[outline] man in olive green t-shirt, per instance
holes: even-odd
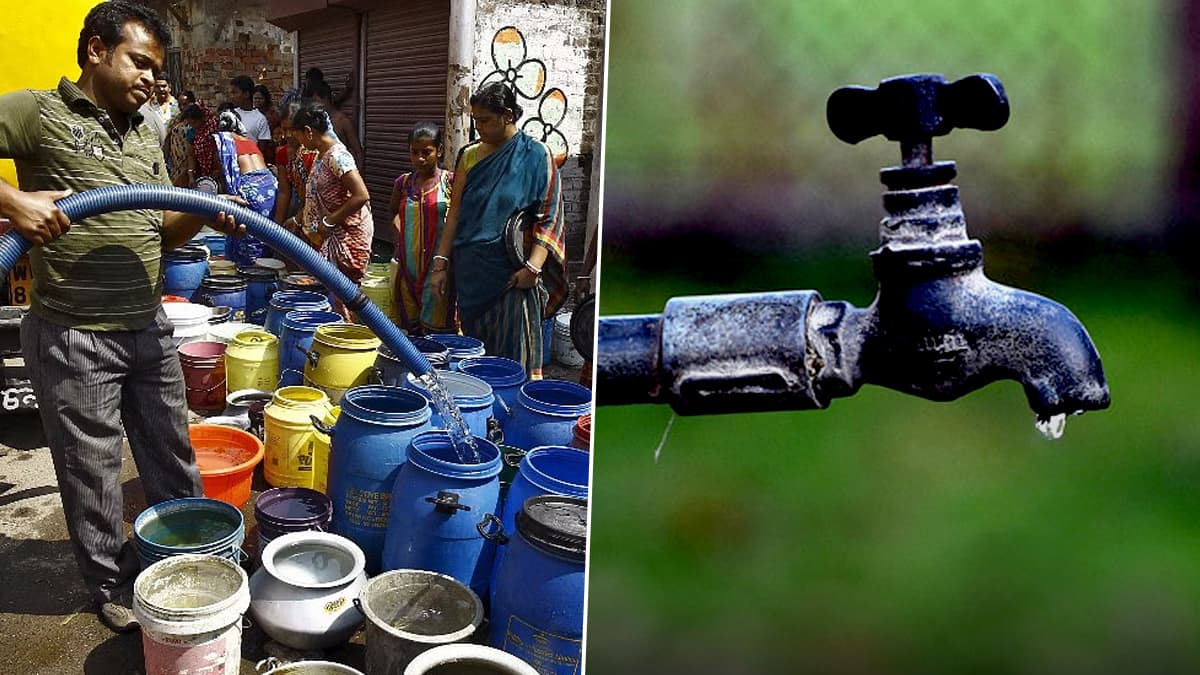
[[[76,83],[63,78],[55,91],[20,91],[0,96],[0,156],[15,159],[21,191],[0,180],[0,213],[32,244],[33,300],[21,327],[21,341],[54,464],[73,548],[85,584],[99,605],[100,618],[113,630],[124,631],[138,627],[131,610],[132,584],[140,567],[134,548],[123,532],[120,474],[123,435],[127,435],[149,503],[203,494],[187,430],[185,391],[180,364],[172,344],[173,328],[161,309],[162,253],[194,237],[206,220],[190,214],[142,210],[108,213],[72,224],[54,202],[73,192],[120,184],[169,184],[158,139],[137,111],[149,97],[171,36],[154,12],[126,0],[97,4],[86,17],[76,55],[82,72]],[[222,213],[213,227],[237,234],[243,229]]]

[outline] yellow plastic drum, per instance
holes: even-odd
[[[269,484],[276,487],[315,487],[315,467],[319,435],[311,421],[311,415],[320,420],[327,420],[331,404],[325,393],[317,389],[301,386],[282,387],[276,391],[271,401],[264,409],[264,477]],[[325,436],[324,471],[327,475],[329,438]]]
[[[323,493],[327,493],[328,481],[328,471],[331,442],[330,437],[318,429],[314,435],[313,462],[313,481],[312,488]],[[340,412],[340,406],[332,406],[325,415],[323,422],[327,428],[331,428],[335,425]]]
[[[347,389],[366,384],[373,369],[377,349],[382,342],[365,326],[356,324],[326,324],[317,327],[304,369],[305,383],[325,392],[332,403],[337,404]]]
[[[238,391],[244,389],[253,389],[272,392],[276,387],[279,377],[278,337],[259,329],[252,329],[238,333],[228,345],[225,354],[226,374],[229,391]]]
[[[383,311],[386,316],[394,322],[399,316],[393,301],[392,286],[387,277],[372,277],[364,277],[360,285],[362,292]]]

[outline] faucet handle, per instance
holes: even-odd
[[[1002,128],[1009,118],[1009,103],[1002,84],[996,76],[989,74],[975,74],[950,83],[940,74],[918,74],[892,78],[882,81],[877,88],[851,86],[840,88],[831,94],[827,103],[827,118],[830,128],[839,139],[852,145],[878,134],[901,143],[905,166],[928,166],[932,161],[932,137],[945,135],[955,128],[969,128],[988,131]]]

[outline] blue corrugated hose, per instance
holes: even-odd
[[[414,373],[421,376],[433,368],[424,356],[385,315],[382,311],[362,294],[356,285],[306,243],[270,220],[246,208],[226,200],[200,191],[154,185],[125,185],[100,188],[71,195],[59,201],[58,205],[73,223],[100,214],[116,211],[142,209],[180,211],[214,218],[222,211],[233,215],[239,223],[245,223],[248,232],[282,253],[317,278],[344,303],[357,313],[362,322],[370,328],[393,353],[399,355]],[[31,248],[31,244],[13,230],[0,237],[0,277],[5,276],[22,256]]]

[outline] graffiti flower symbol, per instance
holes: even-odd
[[[542,95],[546,80],[546,67],[540,59],[529,59],[523,34],[515,26],[507,26],[497,31],[492,42],[491,54],[495,69],[483,79],[481,86],[495,82],[502,82],[512,88],[517,95],[523,98],[533,100]]]
[[[522,131],[546,144],[553,154],[556,163],[560,168],[565,162],[569,147],[565,137],[558,127],[566,117],[567,105],[567,100],[563,91],[555,87],[547,92],[538,105],[538,112],[537,117],[527,119],[521,127]]]

